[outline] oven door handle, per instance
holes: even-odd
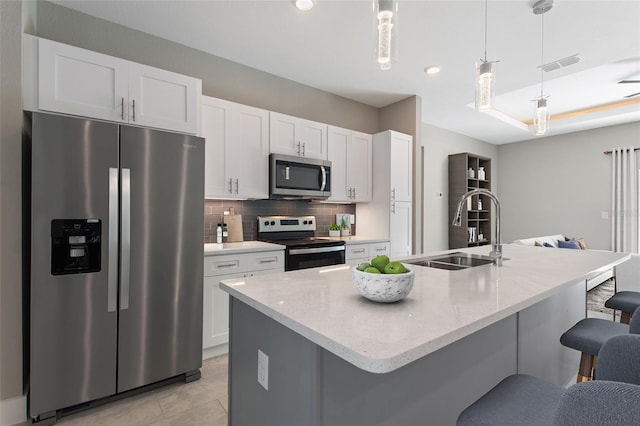
[[[322,166],[320,167],[321,171],[321,175],[322,177],[321,182],[320,191],[324,191],[326,186],[327,180],[327,175],[325,166]]]
[[[297,249],[291,249],[288,251],[289,255],[311,254],[318,253],[345,251],[345,246],[332,246],[328,247],[305,248]]]

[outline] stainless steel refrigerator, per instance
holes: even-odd
[[[197,137],[117,124],[38,113],[25,117],[27,149],[30,153],[30,208],[30,264],[26,266],[27,297],[29,308],[27,373],[29,386],[29,415],[36,420],[52,419],[58,410],[117,394],[180,375],[187,381],[199,378],[202,355],[202,323],[204,180],[204,140]]]

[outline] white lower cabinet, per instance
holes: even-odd
[[[346,262],[364,261],[368,261],[379,255],[385,255],[389,256],[390,252],[390,242],[379,242],[377,243],[370,243],[348,244],[346,247],[346,251],[345,258]]]
[[[203,316],[203,359],[209,358],[226,353],[228,349],[229,331],[229,297],[228,293],[220,289],[220,280],[248,277],[284,271],[284,249],[275,251],[266,251],[251,253],[244,253],[233,255],[225,255],[205,256],[204,263]]]

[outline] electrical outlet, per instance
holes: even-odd
[[[259,384],[263,386],[268,391],[268,356],[260,350],[258,350],[258,359],[257,376],[257,380]]]
[[[607,220],[605,219],[609,219],[609,212],[607,211],[602,211],[601,214],[602,219]]]

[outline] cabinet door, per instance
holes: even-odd
[[[322,123],[306,120],[300,120],[297,127],[296,132],[298,139],[302,144],[302,156],[306,157],[327,160],[327,125]]]
[[[215,276],[204,277],[203,306],[203,349],[227,343],[229,339],[228,333],[229,317],[229,295],[225,291],[221,290],[219,284],[221,280],[246,277],[247,273],[230,274]]]
[[[351,141],[349,146],[347,172],[347,180],[348,186],[352,188],[352,195],[353,201],[360,202],[364,202],[371,201],[372,197],[372,136],[367,134],[353,131],[351,134]]]
[[[395,194],[395,201],[412,201],[412,149],[412,136],[392,132],[391,136],[390,153],[390,157],[391,161],[390,166],[390,178],[391,182],[392,200]]]
[[[328,201],[340,202],[347,202],[352,201],[350,197],[352,193],[347,182],[347,162],[350,160],[348,147],[352,131],[333,126],[328,126],[328,160],[331,161],[331,197],[328,198]]]
[[[265,199],[269,197],[268,177],[269,169],[269,111],[239,104],[233,104],[230,125],[230,137],[227,141],[225,160],[228,179],[232,179],[232,189],[235,195],[242,198]]]
[[[229,138],[229,119],[231,103],[226,101],[214,98],[203,96],[201,109],[202,113],[202,136],[206,139],[205,148],[205,198],[227,198],[232,197],[232,184],[226,177],[226,164],[225,159],[227,155],[227,147],[226,143]]]
[[[408,256],[412,254],[412,203],[404,202],[391,202],[390,230],[390,257],[393,258],[397,257]]]
[[[129,122],[145,126],[165,129],[194,134],[198,134],[198,119],[197,115],[201,86],[200,80],[187,76],[140,64],[130,63],[129,94]]]
[[[44,39],[39,39],[38,68],[38,109],[119,122],[128,122],[127,106],[128,94],[128,61]]]
[[[274,112],[270,112],[270,152],[298,156],[302,155],[301,144],[296,135],[296,128],[298,125],[300,119],[290,116]]]

